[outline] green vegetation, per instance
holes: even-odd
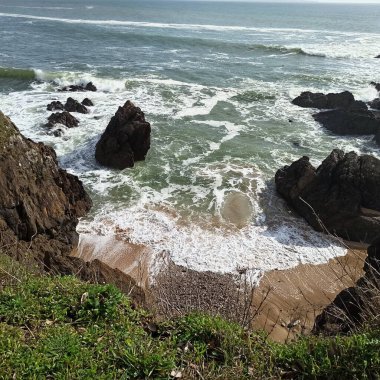
[[[177,378],[188,379],[252,379],[293,378],[370,379],[380,378],[380,331],[364,332],[352,336],[330,338],[306,337],[290,344],[279,344],[270,342],[263,333],[249,333],[237,325],[218,317],[196,314],[156,323],[149,313],[136,307],[130,300],[111,285],[87,284],[73,277],[52,277],[29,273],[24,267],[5,256],[0,257],[0,379],[165,379]]]

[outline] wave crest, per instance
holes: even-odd
[[[36,79],[36,74],[34,70],[32,69],[9,68],[5,67],[0,67],[0,78],[4,78],[17,79],[31,81],[35,79]]]

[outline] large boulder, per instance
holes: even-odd
[[[380,144],[380,130],[376,133],[375,137],[375,141],[379,146]]]
[[[66,102],[64,107],[66,111],[71,112],[76,112],[85,114],[88,113],[86,106],[80,103],[76,100],[70,97],[69,97]]]
[[[359,108],[357,109],[338,109],[320,112],[313,115],[313,118],[320,123],[327,129],[336,134],[343,135],[365,135],[378,133],[376,132],[380,130],[380,120],[376,117],[374,112],[366,109]]]
[[[48,265],[46,257],[68,255],[77,242],[78,236],[76,230],[78,218],[85,215],[90,208],[92,203],[79,179],[75,176],[58,167],[57,158],[53,149],[41,143],[36,143],[24,137],[10,120],[0,112],[0,243],[2,247],[7,246],[6,252],[16,252],[21,255],[29,255]]]
[[[311,226],[317,230],[336,235],[348,240],[370,243],[380,232],[380,159],[367,155],[358,156],[354,151],[346,154],[340,150],[333,150],[317,169],[310,164],[308,157],[303,157],[290,165],[278,170],[275,177],[277,191],[300,215],[304,217]]]
[[[301,107],[308,108],[328,109],[343,108],[349,108],[355,101],[354,97],[351,92],[346,91],[339,93],[330,93],[326,95],[322,93],[313,93],[309,91],[300,93],[302,94],[295,98],[292,103]]]
[[[50,128],[54,127],[55,124],[61,124],[69,128],[77,127],[79,122],[76,118],[66,111],[62,112],[58,112],[54,113],[49,116],[47,125],[46,126]]]
[[[376,116],[374,112],[368,109],[366,103],[355,100],[354,96],[348,90],[340,93],[330,93],[326,95],[322,93],[303,92],[301,95],[293,100],[293,104],[303,107],[325,109],[326,111],[319,112],[313,115],[313,118],[320,123],[327,129],[336,134],[343,135],[361,135],[376,134],[380,127],[380,121]],[[376,101],[369,103],[372,109],[377,105]]]
[[[124,106],[119,108],[115,115],[111,119],[111,120],[96,146],[95,156],[97,161],[102,165],[113,168],[119,169],[123,169],[127,167],[133,167],[135,161],[144,160],[147,153],[150,147],[150,140],[151,126],[145,119],[144,113],[130,101],[127,101]]]

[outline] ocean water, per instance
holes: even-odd
[[[312,111],[293,106],[290,101],[302,91],[351,91],[359,99],[367,101],[376,97],[376,90],[368,84],[372,81],[380,81],[379,61],[373,58],[380,53],[380,5],[292,4],[207,2],[94,0],[81,2],[0,0],[0,109],[9,116],[26,136],[53,146],[63,167],[80,177],[94,200],[93,211],[79,223],[78,230],[83,236],[116,236],[130,242],[146,245],[152,252],[153,261],[164,254],[176,263],[198,270],[210,270],[224,273],[247,267],[257,275],[266,270],[291,267],[301,263],[319,263],[346,252],[336,241],[313,231],[299,218],[291,213],[274,192],[273,178],[277,169],[307,154],[316,166],[334,147],[380,156],[380,150],[371,137],[336,137],[322,129],[311,117]],[[143,109],[152,127],[152,144],[146,159],[131,169],[116,171],[99,166],[94,159],[94,147],[113,114],[128,98]],[[61,137],[54,137],[44,126],[49,113],[45,106],[53,100],[64,101],[70,95],[80,101],[88,95],[95,104],[88,115],[74,114],[80,121],[80,127],[66,130]],[[70,94],[58,92],[59,86],[93,81],[99,92]]]

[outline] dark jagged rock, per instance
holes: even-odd
[[[303,93],[292,101],[292,103],[301,107],[308,108],[328,109],[345,108],[349,108],[355,101],[354,97],[351,92],[346,91],[339,93],[330,93],[326,95],[322,93],[313,93],[308,91]]]
[[[380,54],[376,56],[374,57],[376,58],[380,58]]]
[[[375,110],[380,110],[380,98],[377,98],[372,101],[368,102],[369,107]]]
[[[85,215],[91,206],[91,201],[78,178],[59,168],[55,151],[51,148],[41,143],[37,143],[25,138],[11,121],[0,112],[0,207],[0,222],[1,244],[11,244],[10,249],[14,248],[31,252],[43,262],[46,254],[68,254],[77,242],[76,226],[78,222],[78,217]],[[21,245],[17,247],[16,240]]]
[[[380,92],[380,83],[372,82],[370,84],[375,87],[376,90]]]
[[[97,89],[95,85],[91,82],[90,82],[85,85],[82,84],[78,85],[72,85],[66,86],[60,89],[59,91],[66,92],[71,92],[86,91],[90,91],[94,92],[98,90]]]
[[[81,103],[82,105],[87,106],[92,106],[94,105],[92,101],[88,98],[85,98]]]
[[[309,224],[318,231],[328,232],[348,240],[365,242],[370,243],[380,232],[380,160],[368,155],[358,156],[354,151],[346,154],[339,150],[334,150],[316,170],[310,163],[308,157],[303,157],[292,164],[277,171],[275,178],[277,192],[282,195],[290,206],[306,219]]]
[[[90,82],[86,84],[85,89],[87,91],[89,91],[96,92],[97,90],[96,86],[91,82]]]
[[[378,236],[367,249],[367,257],[364,263],[364,275],[357,281],[356,285],[344,290],[337,295],[333,302],[324,309],[321,314],[316,317],[314,328],[314,333],[329,335],[333,335],[347,333],[360,326],[365,321],[369,322],[378,317],[378,312],[380,305],[378,298],[380,287],[380,236]]]
[[[362,135],[375,134],[380,128],[380,120],[376,118],[375,114],[370,110],[358,108],[352,109],[339,109],[320,112],[313,115],[313,118],[320,123],[327,129],[336,134],[343,135]]]
[[[70,97],[69,97],[66,102],[65,106],[64,107],[66,111],[71,112],[76,112],[85,114],[89,112],[88,111],[86,107],[82,104]]]
[[[123,169],[127,167],[133,167],[135,161],[144,160],[147,153],[150,147],[150,140],[151,126],[145,119],[144,113],[130,101],[127,101],[124,106],[119,108],[115,115],[111,119],[111,120],[96,146],[95,156],[97,161],[102,165],[118,169]]]
[[[56,124],[60,124],[64,125],[69,128],[77,127],[79,122],[76,118],[66,111],[62,112],[57,112],[50,115],[48,119],[47,127],[51,128],[52,127]]]
[[[336,134],[343,135],[361,135],[376,134],[380,127],[380,121],[364,102],[355,100],[353,94],[347,91],[340,93],[330,93],[326,95],[322,93],[303,92],[301,95],[293,100],[293,104],[304,107],[323,109],[328,109],[328,111],[319,112],[313,115],[313,118],[320,123],[327,129]]]
[[[59,101],[52,101],[51,103],[47,105],[47,110],[51,111],[58,110],[63,110],[64,108],[63,104]]]

